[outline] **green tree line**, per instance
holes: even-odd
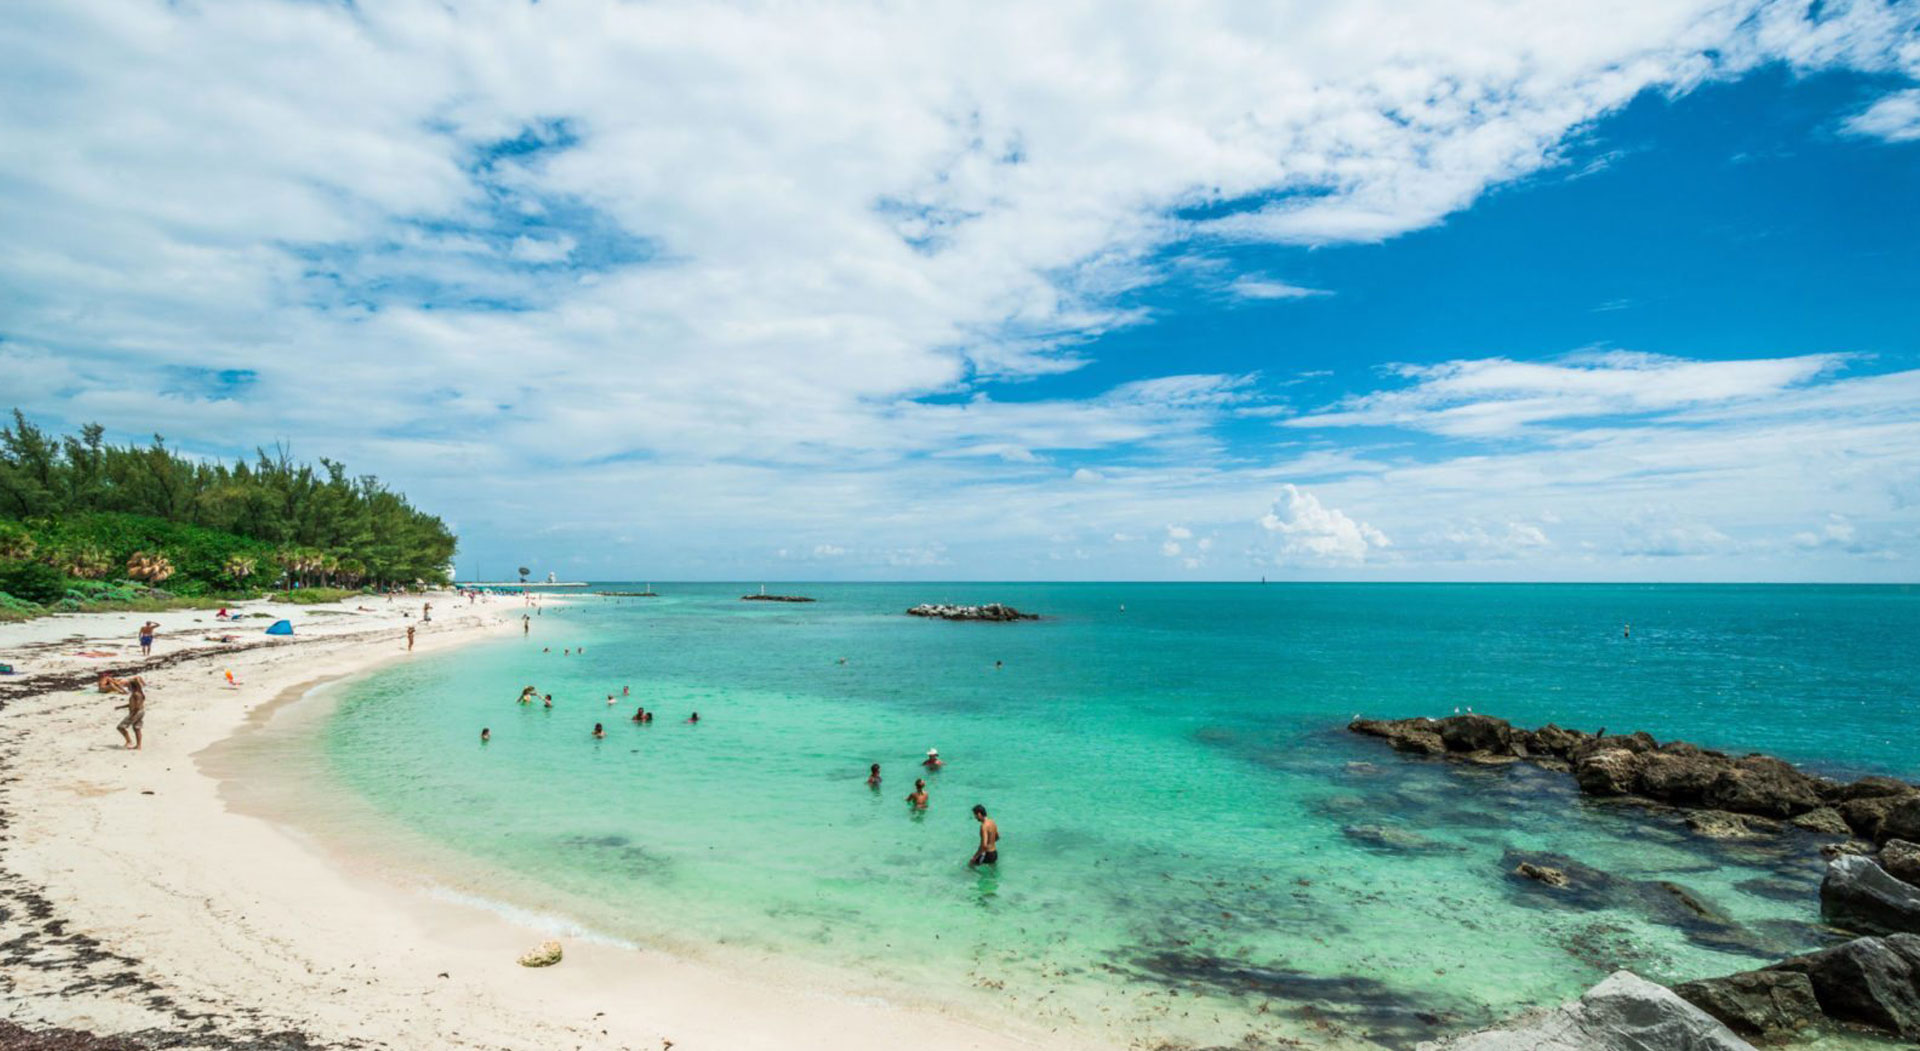
[[[457,541],[439,518],[419,510],[370,475],[349,475],[344,464],[322,457],[317,465],[295,462],[286,448],[258,449],[254,460],[227,463],[182,456],[156,435],[149,444],[111,445],[99,425],[86,425],[75,435],[51,435],[15,409],[10,426],[0,426],[0,565],[0,576],[19,576],[23,566],[50,566],[68,581],[127,579],[185,594],[249,590],[298,584],[354,587],[443,583]]]

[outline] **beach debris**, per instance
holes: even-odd
[[[1873,859],[1862,855],[1845,855],[1831,860],[1820,890],[1822,916],[1830,923],[1841,928],[1867,934],[1920,934],[1920,888],[1892,876]]]
[[[560,963],[563,954],[561,943],[557,940],[549,940],[519,957],[518,962],[523,967],[546,967]]]
[[[905,611],[911,616],[959,621],[1006,622],[1041,619],[1037,614],[1024,613],[1002,603],[979,605],[919,604]]]
[[[1418,1045],[1416,1051],[1642,1051],[1646,1048],[1686,1048],[1692,1051],[1753,1051],[1752,1046],[1710,1015],[1665,988],[1624,970],[1615,972],[1577,1000],[1546,1012],[1530,1013],[1493,1028]]]

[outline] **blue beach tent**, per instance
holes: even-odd
[[[289,636],[293,634],[293,629],[289,620],[283,619],[276,622],[264,631],[266,635]]]

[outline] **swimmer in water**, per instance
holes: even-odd
[[[591,736],[597,739],[602,739],[606,735],[602,724],[596,723]]]
[[[914,810],[923,810],[927,808],[929,799],[924,779],[916,779],[913,791],[905,799]]]
[[[549,709],[553,707],[553,700],[552,695],[549,693],[544,695],[543,700],[543,706]]]
[[[483,745],[490,741],[490,728],[483,728],[480,734],[480,740]]]
[[[639,707],[629,721],[642,724],[645,720],[645,712],[644,707]]]
[[[880,764],[875,763],[870,766],[870,775],[866,782],[868,786],[878,788],[882,781]]]
[[[699,713],[696,711],[691,714],[691,716],[685,721],[690,724],[697,724],[700,720]]]
[[[944,766],[944,762],[940,757],[937,749],[929,749],[922,764],[923,767],[932,770],[938,770]]]

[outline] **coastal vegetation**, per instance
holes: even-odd
[[[98,425],[85,425],[77,435],[51,435],[15,410],[10,425],[0,426],[0,620],[51,611],[166,608],[248,597],[279,589],[298,599],[324,602],[361,589],[443,582],[457,541],[439,518],[421,511],[370,475],[349,475],[344,464],[322,457],[317,465],[295,461],[284,446],[230,463],[184,456],[156,435],[149,444],[111,445]]]

